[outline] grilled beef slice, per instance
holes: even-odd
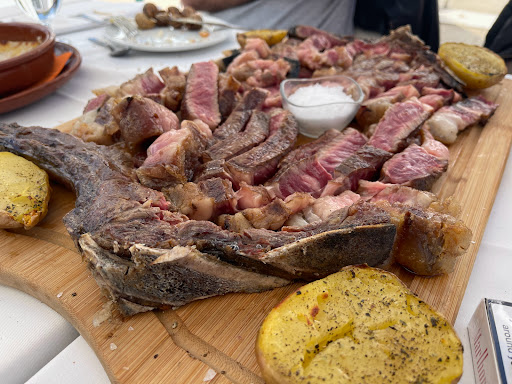
[[[182,119],[191,120],[199,119],[209,126],[212,130],[218,126],[221,120],[218,101],[218,77],[219,71],[217,65],[212,61],[192,64],[189,72],[187,78],[184,97],[181,106]]]
[[[432,108],[420,102],[414,97],[403,102],[394,104],[387,110],[375,129],[375,131],[368,142],[368,145],[393,153],[399,152],[407,146],[409,137],[419,130],[420,126],[429,118],[432,112]]]
[[[403,151],[395,155],[384,164],[381,171],[381,181],[385,183],[401,184],[422,190],[430,190],[434,182],[446,171],[448,164],[448,160],[441,160],[429,153],[422,147],[415,144],[412,144]]]
[[[220,73],[218,82],[219,92],[218,100],[219,102],[219,111],[221,115],[221,121],[225,121],[234,109],[239,101],[240,96],[239,93],[241,87],[241,83],[232,76],[226,74]]]
[[[269,117],[266,113],[259,111],[254,111],[251,116],[244,131],[232,135],[218,142],[211,146],[203,152],[203,159],[206,163],[211,160],[218,160],[223,159],[227,160],[251,149],[265,140],[269,133]]]
[[[217,139],[222,140],[227,138],[243,130],[254,110],[260,109],[268,94],[266,91],[259,89],[251,89],[250,91],[246,92],[244,96],[223,124],[214,130],[214,135]]]
[[[481,96],[477,96],[460,101],[452,105],[443,107],[434,113],[432,117],[425,122],[425,125],[436,139],[446,144],[450,144],[455,141],[458,133],[468,127],[474,124],[486,121],[494,112],[498,105],[487,100]]]
[[[283,110],[271,118],[270,127],[270,136],[261,144],[244,153],[229,160],[226,165],[230,174],[238,187],[242,181],[250,185],[262,183],[271,177],[275,172],[279,162],[294,146],[298,135],[298,127],[296,122],[290,112]]]
[[[152,137],[158,136],[165,132],[179,128],[179,121],[176,115],[170,110],[148,98],[140,96],[128,96],[116,104],[112,110],[112,115],[117,124],[120,128],[122,138],[127,142],[136,144]]]
[[[369,180],[379,173],[382,166],[392,155],[391,153],[367,144],[360,148],[357,152],[345,159],[334,171],[334,179],[329,181],[322,192],[322,196],[336,195],[347,190],[356,190],[358,185],[359,180]]]
[[[163,80],[165,84],[165,88],[160,92],[161,99],[165,107],[175,112],[179,111],[181,106],[181,102],[185,91],[186,82],[186,78],[185,74],[181,73],[178,68],[175,66],[171,68],[167,67],[159,71],[159,73]]]
[[[147,150],[147,157],[141,167],[137,169],[136,173],[141,183],[148,187],[160,190],[165,187],[168,187],[184,183],[192,179],[196,170],[199,166],[199,158],[200,154],[206,147],[212,134],[208,126],[200,120],[193,121],[183,120],[180,129],[167,132],[161,135],[151,144]]]
[[[300,151],[302,147],[296,148],[293,155],[294,163],[291,157],[284,161],[281,161],[280,165],[289,162],[285,167],[281,167],[274,177],[267,183],[276,196],[284,198],[295,192],[308,192],[318,198],[323,188],[332,177],[335,168],[347,158],[365,144],[368,139],[358,131],[352,128],[348,128],[340,134],[336,135],[327,142],[326,137],[331,137],[331,133],[326,133],[318,140],[324,145],[318,146],[306,145],[304,149],[305,154],[301,156]],[[298,163],[296,159],[301,159]]]

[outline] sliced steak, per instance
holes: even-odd
[[[112,115],[120,130],[122,138],[127,142],[132,143],[139,143],[149,138],[160,135],[165,132],[176,130],[179,126],[179,121],[176,115],[171,111],[150,99],[140,96],[130,96],[123,99],[114,106],[112,110]]]
[[[203,151],[212,135],[210,130],[206,124],[199,120],[192,122],[186,120],[182,122],[181,129],[167,132],[158,137],[149,147],[147,151],[147,157],[141,167],[137,169],[137,176],[142,184],[151,188],[160,190],[165,187],[169,187],[192,180],[194,174],[199,165],[199,155]]]
[[[212,61],[192,64],[188,75],[185,90],[185,95],[182,102],[181,108],[182,118],[189,120],[199,119],[209,126],[213,131],[219,124],[221,119],[219,110],[218,95],[218,77],[219,71],[217,65]]]
[[[263,112],[258,111],[254,111],[248,123],[246,128],[243,132],[239,132],[222,140],[211,146],[203,153],[203,161],[207,162],[213,160],[223,159],[227,160],[240,154],[247,151],[265,140],[269,133],[269,116]]]
[[[242,233],[248,228],[253,228],[275,230],[279,230],[290,216],[302,210],[315,200],[308,194],[304,193],[295,193],[284,200],[280,199],[275,199],[265,206],[256,208],[249,208],[242,211],[233,216],[229,217],[224,216],[220,218],[219,224],[224,228],[233,231],[238,231]],[[241,214],[245,219],[242,226],[239,223]]]
[[[224,139],[243,130],[254,109],[260,109],[263,104],[268,93],[266,91],[259,89],[253,89],[247,92],[224,123],[214,131],[214,136],[220,140]]]
[[[445,144],[450,144],[454,142],[459,132],[472,125],[485,122],[494,112],[498,105],[487,100],[481,96],[466,99],[450,106],[443,107],[436,112],[425,124],[435,138]]]
[[[112,97],[120,98],[122,97],[138,95],[143,96],[158,94],[162,91],[165,85],[161,80],[154,72],[152,68],[149,68],[145,73],[137,74],[134,78],[127,81],[118,86],[110,86],[106,88],[92,90],[97,95],[107,94]]]
[[[194,182],[197,182],[211,178],[220,178],[232,181],[232,176],[227,172],[226,167],[225,160],[222,159],[218,160],[213,160],[199,166],[196,173],[194,177]]]
[[[397,86],[375,97],[364,101],[361,106],[356,115],[356,119],[360,127],[365,129],[372,124],[378,123],[388,109],[394,104],[410,97],[419,97],[420,95],[414,86],[410,85],[405,86]]]
[[[400,184],[423,190],[429,190],[433,184],[446,170],[448,166],[448,160],[443,161],[427,152],[424,148],[413,143],[401,153],[396,154],[383,165],[381,172],[381,181],[385,183]]]
[[[407,139],[414,133],[418,131],[420,127],[430,116],[433,108],[420,102],[414,97],[404,102],[395,104],[387,110],[383,117],[379,122],[374,133],[368,142],[368,145],[393,153],[398,152],[407,146]]]
[[[120,129],[112,114],[113,109],[117,103],[117,99],[107,96],[102,103],[103,104],[96,109],[92,109],[86,112],[75,121],[70,132],[71,134],[80,138],[85,141],[91,141],[98,144],[107,145],[113,144],[116,140],[114,136]]]
[[[428,153],[434,156],[441,161],[449,162],[450,157],[450,153],[448,148],[441,142],[435,139],[425,124],[420,130],[421,142],[421,147],[425,149]]]
[[[171,68],[167,67],[159,71],[159,73],[163,80],[165,85],[164,89],[160,93],[161,99],[164,106],[169,109],[175,112],[179,111],[181,106],[181,102],[185,91],[186,81],[186,75],[180,72],[178,68],[175,66]]]
[[[352,128],[348,128],[340,134],[334,136],[329,142],[325,142],[327,137],[331,137],[331,134],[319,139],[321,146],[315,145],[305,146],[304,151],[308,156],[297,162],[288,164],[285,168],[281,168],[278,172],[267,184],[274,194],[279,197],[284,198],[295,192],[308,192],[317,198],[328,181],[332,179],[332,175],[336,167],[360,148],[366,141],[366,137],[356,130]],[[304,156],[297,152],[301,147],[293,155],[293,159],[299,159]],[[315,151],[314,156],[309,155]]]
[[[314,155],[322,148],[342,133],[338,130],[334,129],[329,129],[318,138],[315,140],[308,143],[302,145],[293,150],[284,157],[279,164],[279,168],[282,169],[286,168],[288,165],[296,163],[301,160],[310,157]]]
[[[110,96],[108,94],[104,93],[88,101],[83,111],[84,114],[92,110],[96,110],[100,108]]]
[[[256,208],[261,207],[270,203],[272,198],[266,187],[260,186],[252,186],[242,182],[239,187],[239,188],[235,193],[237,201],[237,210],[243,210],[249,208]]]
[[[412,188],[407,186],[392,184],[387,184],[380,182],[373,182],[361,180],[357,191],[363,200],[375,202],[383,200],[392,203],[399,203],[410,206],[424,208],[428,208],[439,201],[438,197],[432,193]]]
[[[349,190],[355,191],[358,186],[359,180],[369,180],[378,174],[382,166],[392,155],[391,153],[367,144],[366,144],[355,153],[343,161],[336,169],[334,173],[334,179],[329,181],[322,192],[321,196],[326,196],[337,195],[344,191]]]
[[[198,183],[190,183],[180,184],[170,188],[166,188],[162,190],[165,196],[177,210],[191,219],[196,220],[215,220],[220,214],[235,214],[237,201],[231,183],[227,180],[216,178],[212,178]]]
[[[320,29],[311,26],[301,25],[297,25],[289,30],[288,36],[293,37],[303,40],[315,35],[320,35],[324,37],[328,41],[330,46],[342,46],[347,44],[352,39],[345,37],[339,37]]]
[[[233,77],[233,76],[221,73],[219,76],[219,81],[218,85],[219,91],[219,95],[218,99],[219,103],[219,111],[221,115],[221,121],[225,121],[232,112],[238,103],[240,97],[241,83]]]
[[[404,53],[409,54],[414,58],[415,66],[420,67],[422,66],[430,68],[436,73],[445,85],[461,93],[463,89],[461,82],[449,73],[441,59],[425,45],[423,41],[416,36],[412,34],[411,27],[407,25],[391,31],[389,35],[382,38],[378,41],[393,45],[395,51],[399,50]]]
[[[326,196],[315,199],[313,203],[308,206],[301,211],[293,215],[287,220],[283,229],[285,231],[296,231],[300,228],[308,225],[318,223],[327,220],[330,215],[337,211],[350,206],[359,201],[361,197],[357,194],[351,191],[346,191],[336,196]]]
[[[328,172],[317,157],[311,157],[302,160],[295,164],[289,166],[285,169],[281,170],[276,176],[269,181],[267,185],[272,194],[279,197],[284,198],[298,191],[310,193],[316,198],[328,181],[332,179],[332,174]]]
[[[275,173],[279,162],[294,146],[298,135],[298,125],[289,111],[283,111],[271,117],[270,128],[271,135],[261,144],[244,153],[229,160],[226,164],[228,170],[234,181],[236,187],[242,182],[252,185],[263,183]]]

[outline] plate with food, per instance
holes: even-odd
[[[186,73],[176,67],[148,70],[121,84],[95,90],[82,115],[55,130],[0,123],[0,145],[7,151],[30,158],[62,184],[54,186],[46,218],[26,233],[0,232],[6,251],[1,257],[0,281],[24,290],[41,299],[63,314],[80,332],[96,352],[112,381],[199,382],[213,369],[219,373],[216,382],[259,382],[273,356],[260,358],[261,371],[253,348],[264,319],[287,295],[302,295],[299,287],[358,263],[390,270],[414,292],[444,316],[430,312],[408,291],[397,290],[397,297],[408,296],[407,309],[435,320],[426,325],[452,331],[444,322],[454,323],[512,143],[512,124],[506,110],[512,105],[510,80],[473,93],[407,28],[401,28],[374,42],[339,37],[301,25],[270,45],[263,39],[247,38],[238,51],[217,61],[194,62]],[[314,141],[299,135],[300,123],[283,105],[279,85],[286,77],[350,76],[366,95],[354,119],[345,130],[329,129]],[[344,272],[339,287],[348,287],[356,275],[369,286],[360,288],[387,306],[376,283],[394,279],[382,272],[369,279],[355,270]],[[396,317],[380,322],[375,314],[374,331],[394,335]],[[361,328],[343,325],[318,345],[325,351],[328,342]],[[303,323],[326,313],[310,306],[292,319]],[[331,306],[331,299],[315,288],[304,298]],[[308,363],[320,357],[313,339],[304,342],[313,346]],[[357,317],[359,326],[374,316],[374,310]],[[373,308],[362,296],[352,304]],[[343,301],[350,288],[332,300]],[[455,356],[460,356],[459,343],[454,339]],[[267,345],[259,345],[259,353],[269,352]],[[330,81],[320,85],[332,92]]]
[[[143,12],[136,15],[134,19],[123,17],[112,17],[112,24],[106,27],[105,36],[111,41],[140,51],[157,52],[176,52],[194,50],[209,47],[224,41],[228,36],[228,31],[224,28],[217,26],[223,24],[221,20],[210,16],[200,14],[191,8],[186,6],[182,11],[173,6],[166,10],[159,9],[153,3],[148,3],[143,7]]]

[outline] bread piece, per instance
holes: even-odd
[[[463,349],[460,341],[451,325],[445,318],[416,296],[393,274],[382,270],[365,266],[349,266],[332,275],[304,286],[289,296],[268,315],[259,332],[256,344],[257,359],[266,383],[296,383],[374,383],[457,383],[462,374],[463,364]]]

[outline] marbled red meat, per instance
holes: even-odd
[[[142,184],[151,188],[160,189],[189,181],[192,179],[196,170],[199,166],[199,155],[203,151],[212,135],[208,126],[199,120],[193,122],[185,120],[181,124],[181,129],[169,131],[158,137],[149,147],[147,151],[147,157],[142,166],[137,169],[137,176]]]
[[[294,146],[298,135],[298,125],[289,111],[283,111],[271,117],[270,126],[270,135],[264,142],[248,151],[227,161],[226,166],[237,187],[242,181],[251,185],[263,183],[275,173],[279,162]]]
[[[186,81],[186,75],[180,72],[178,68],[175,66],[171,68],[167,67],[159,71],[159,73],[164,82],[165,86],[160,92],[161,99],[164,106],[169,109],[175,112],[179,111],[181,106],[181,102],[185,91]]]
[[[355,153],[343,161],[336,169],[334,173],[334,179],[329,181],[322,192],[321,196],[337,195],[347,190],[356,191],[360,179],[367,180],[372,178],[377,175],[383,165],[392,155],[391,153],[367,144],[366,144]]]
[[[261,108],[268,94],[266,91],[259,89],[252,89],[244,94],[243,98],[236,106],[225,122],[214,131],[215,138],[222,140],[231,136],[243,130],[253,111]]]
[[[498,105],[487,100],[481,96],[478,96],[463,100],[452,105],[444,107],[435,112],[433,116],[425,122],[425,125],[436,139],[446,144],[450,144],[454,142],[458,133],[468,127],[477,123],[484,122],[494,113]]]
[[[270,190],[277,196],[283,198],[295,192],[307,192],[318,198],[323,188],[332,177],[336,167],[355,152],[366,143],[366,137],[356,130],[352,128],[348,128],[340,134],[333,136],[331,140],[327,141],[324,139],[318,141],[324,144],[318,148],[311,145],[305,147],[305,155],[301,155],[297,152],[293,157],[301,161],[288,162],[285,168],[281,167],[277,173],[268,183]],[[333,134],[328,134],[324,137],[329,137]],[[296,151],[300,151],[300,146]],[[313,156],[311,152],[315,152]]]
[[[212,129],[216,128],[219,124],[221,120],[218,99],[218,78],[219,70],[217,66],[212,60],[208,62],[204,62],[192,64],[187,77],[185,92],[181,107],[182,118],[188,120],[193,120],[198,119],[202,121]]]
[[[383,165],[381,172],[381,181],[385,183],[400,184],[423,190],[427,190],[431,188],[433,183],[446,171],[448,164],[447,160],[443,161],[427,152],[424,148],[415,144],[412,144],[400,153],[396,154]]]
[[[111,111],[113,117],[120,129],[121,135],[126,142],[135,143],[139,143],[149,138],[161,135],[162,133],[177,129],[179,125],[178,117],[171,111],[150,99],[140,96],[128,96],[116,104]]]
[[[251,149],[265,140],[269,133],[269,116],[263,112],[259,111],[254,111],[251,116],[244,131],[232,135],[216,143],[205,150],[202,156],[204,162],[215,160],[223,159],[227,160]]]
[[[432,108],[420,102],[414,97],[403,102],[395,104],[387,110],[382,119],[378,123],[372,136],[368,142],[368,145],[390,152],[394,153],[398,152],[407,146],[407,140],[413,133],[417,132],[421,125],[429,118],[432,113]]]

